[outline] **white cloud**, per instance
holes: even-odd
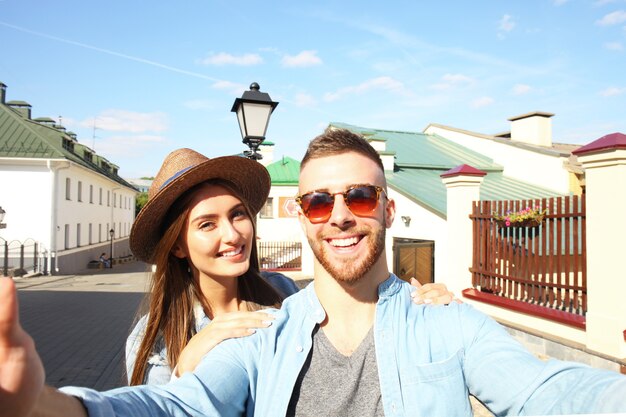
[[[470,85],[474,84],[475,80],[468,76],[461,74],[445,74],[442,78],[443,82],[431,85],[430,88],[436,90],[442,91],[452,89],[450,88],[466,85]]]
[[[200,64],[207,65],[221,66],[225,65],[248,66],[257,65],[262,63],[264,61],[260,55],[251,53],[240,55],[239,56],[230,54],[229,53],[221,52],[222,53],[212,54],[205,58],[200,60]]]
[[[499,29],[500,31],[509,32],[513,30],[516,24],[512,19],[512,16],[506,14],[500,19],[499,24]]]
[[[132,155],[141,156],[147,149],[166,142],[164,137],[156,135],[121,135],[119,136],[112,136],[97,140],[96,145],[98,154],[105,155],[109,158],[126,158]]]
[[[383,76],[368,80],[358,85],[345,87],[331,93],[326,93],[324,96],[324,100],[329,102],[338,100],[347,95],[354,94],[361,94],[374,89],[399,93],[405,93],[405,88],[402,82],[399,81],[387,76]]]
[[[624,49],[622,44],[619,42],[608,42],[604,44],[604,48],[610,50],[617,51],[621,51]]]
[[[316,105],[317,101],[310,95],[302,93],[298,93],[295,97],[295,105],[298,107],[312,107]]]
[[[626,11],[620,10],[606,15],[595,23],[601,26],[609,26],[619,24],[626,22]]]
[[[321,65],[322,61],[317,55],[317,51],[313,50],[305,50],[296,55],[285,55],[282,59],[282,65],[286,67],[308,67],[312,66]]]
[[[553,0],[554,5],[556,6],[560,6],[565,4],[570,1],[568,0]]]
[[[240,83],[236,83],[228,81],[219,81],[212,84],[212,88],[219,90],[229,91],[231,94],[239,96],[245,91],[249,90],[249,85],[245,85]]]
[[[528,93],[531,91],[531,87],[528,85],[522,84],[518,84],[514,86],[512,91],[514,95],[523,95]]]
[[[168,127],[168,119],[166,114],[161,112],[146,113],[142,113],[124,110],[114,109],[102,111],[95,119],[95,123],[97,130],[110,131],[116,131],[137,133],[150,131],[157,132],[167,131]],[[93,128],[94,124],[94,118],[82,121],[80,125],[85,128]]]
[[[489,97],[481,97],[476,99],[471,102],[471,107],[474,108],[480,108],[488,106],[494,103],[495,101],[493,98]]]
[[[604,97],[618,96],[624,94],[626,94],[626,87],[621,88],[617,87],[610,87],[600,92],[600,95]]]
[[[444,81],[456,84],[461,83],[473,83],[474,81],[471,77],[461,74],[445,74],[442,78]]]

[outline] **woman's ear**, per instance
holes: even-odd
[[[182,259],[187,258],[187,252],[183,249],[179,243],[176,243],[172,249],[171,252],[175,257]]]

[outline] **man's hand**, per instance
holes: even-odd
[[[413,277],[409,280],[411,285],[417,288],[416,290],[411,293],[412,300],[416,304],[448,304],[454,301],[462,304],[462,301],[456,298],[453,293],[448,290],[445,284],[439,283],[429,283],[424,285],[420,284],[418,280]]]
[[[193,371],[204,355],[224,339],[244,337],[255,333],[255,328],[264,328],[270,326],[274,317],[266,313],[260,312],[232,312],[217,316],[204,328],[190,339],[188,343],[181,353],[175,371],[177,377],[188,371]]]
[[[24,417],[30,415],[43,389],[45,377],[43,366],[32,339],[21,327],[19,321],[17,296],[14,281],[9,278],[0,278],[0,405],[0,417]]]

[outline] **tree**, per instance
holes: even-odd
[[[136,202],[136,207],[135,214],[136,216],[139,212],[147,202],[148,200],[148,193],[146,192],[142,192],[137,195]]]

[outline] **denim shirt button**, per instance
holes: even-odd
[[[303,346],[299,345],[297,346],[296,347],[296,351],[299,352],[303,352],[304,348],[303,350]]]

